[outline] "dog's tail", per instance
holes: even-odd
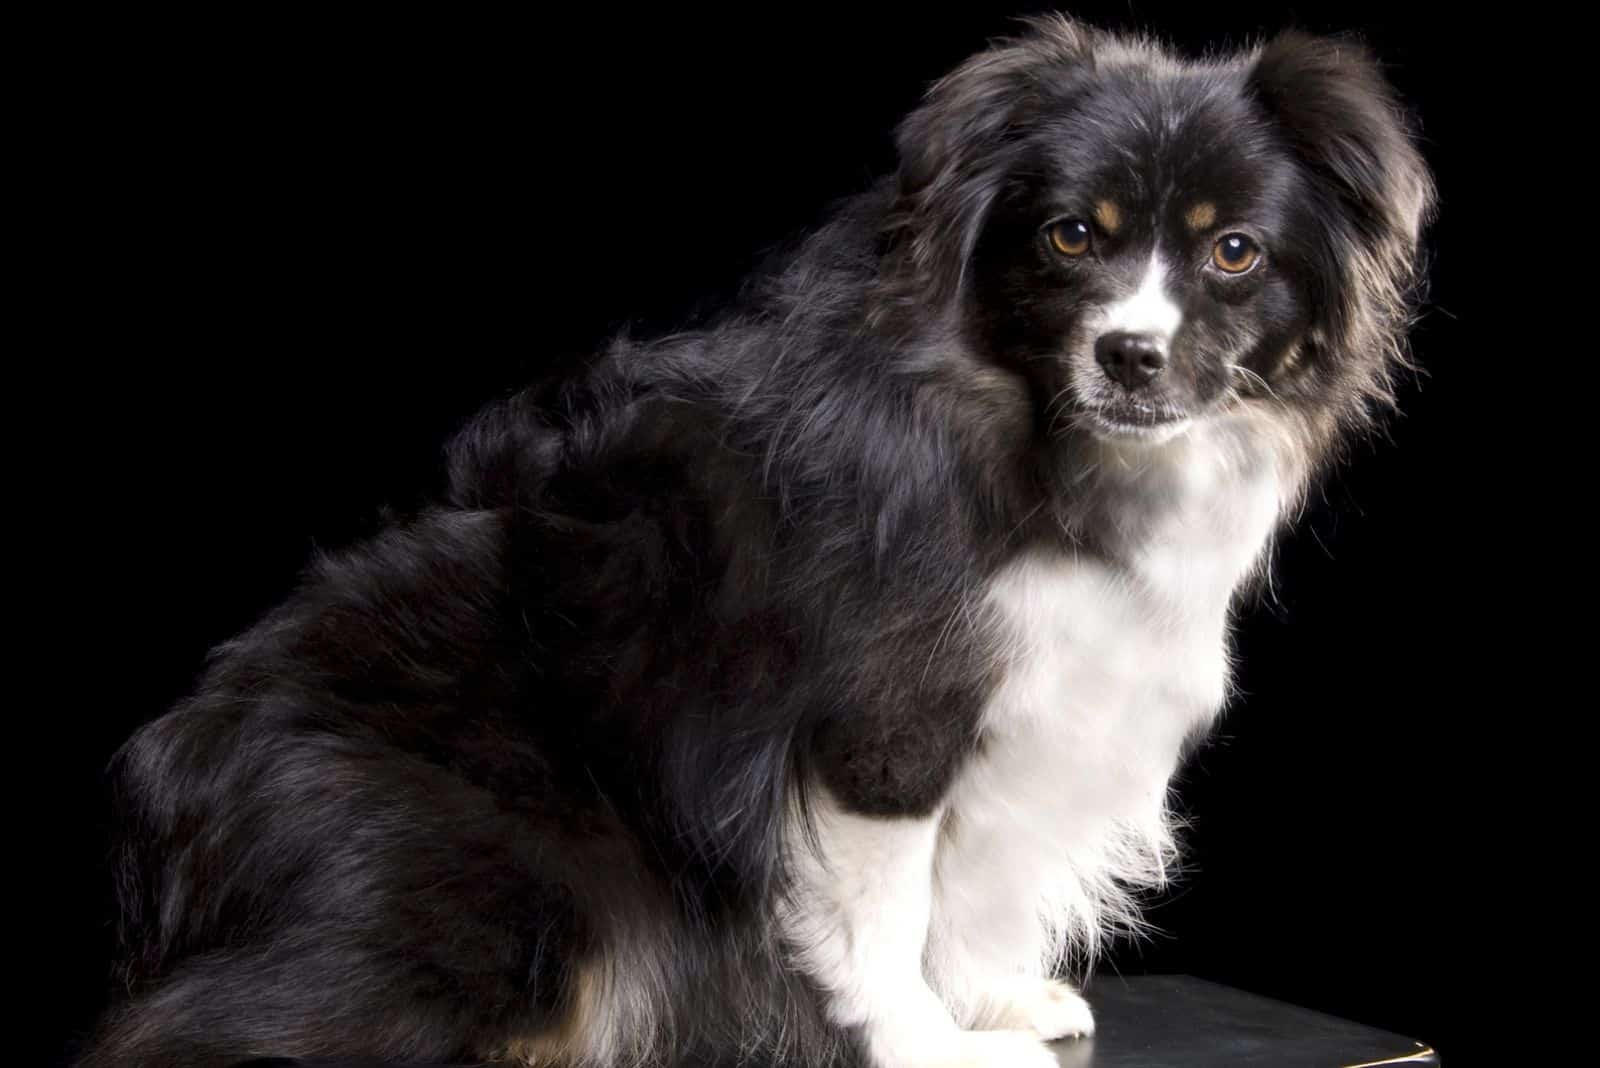
[[[303,1057],[269,1056],[248,1052],[296,1043],[294,1039],[248,1023],[243,1014],[226,1012],[227,997],[221,996],[198,1011],[174,1011],[162,1001],[159,987],[152,997],[138,998],[108,1016],[94,1034],[77,1049],[68,1051],[65,1064],[74,1068],[482,1068],[477,1066],[430,1058],[417,1060],[362,1056]],[[207,1009],[219,1009],[213,1016]]]
[[[251,1057],[241,1060],[236,1054],[226,1055],[182,1037],[166,1036],[156,1040],[133,1039],[113,1030],[95,1040],[91,1047],[69,1056],[67,1063],[74,1068],[481,1068],[481,1065],[436,1061],[400,1061],[362,1057],[312,1058],[275,1057]]]
[[[435,1063],[398,1062],[360,1058],[320,1059],[307,1059],[272,1057],[237,1062],[231,1068],[471,1068],[466,1065]]]

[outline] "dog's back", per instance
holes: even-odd
[[[379,1055],[398,1061],[519,1060],[628,1064],[666,1043],[685,1056],[743,1047],[753,1035],[778,1037],[770,1056],[813,1065],[841,1046],[804,982],[783,965],[772,908],[793,741],[806,693],[798,648],[767,562],[777,509],[756,493],[760,464],[713,441],[729,402],[653,378],[698,339],[646,352],[624,345],[587,372],[489,408],[452,444],[449,500],[352,549],[318,558],[284,606],[216,652],[195,696],[134,735],[113,763],[113,783],[124,826],[117,858],[130,1002],[109,1018],[85,1065],[226,1064],[252,1053],[294,1056]]]

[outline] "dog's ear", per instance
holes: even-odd
[[[1272,39],[1258,52],[1249,73],[1249,86],[1309,178],[1307,208],[1315,214],[1326,245],[1315,252],[1321,262],[1317,277],[1338,280],[1338,289],[1316,295],[1326,318],[1319,332],[1328,354],[1340,362],[1368,361],[1368,396],[1386,398],[1388,358],[1399,357],[1419,274],[1419,235],[1434,212],[1435,190],[1428,168],[1414,144],[1414,125],[1370,52],[1358,42],[1289,32]]]
[[[1287,32],[1262,47],[1251,73],[1251,87],[1284,131],[1292,149],[1327,185],[1366,233],[1394,233],[1415,244],[1433,207],[1433,186],[1425,164],[1413,144],[1412,123],[1368,49],[1357,41]]]
[[[1023,129],[1061,71],[1089,61],[1092,32],[1060,17],[1031,20],[1029,34],[999,43],[971,59],[929,88],[921,105],[899,125],[896,136],[899,158],[896,202],[889,225],[889,266],[904,299],[942,301],[957,293],[986,216],[1015,163]]]

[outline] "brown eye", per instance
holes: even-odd
[[[1054,222],[1048,226],[1048,238],[1054,250],[1065,256],[1076,257],[1083,255],[1090,247],[1091,232],[1088,223],[1082,220],[1072,219]]]
[[[1212,261],[1215,266],[1222,271],[1231,274],[1242,274],[1254,267],[1260,258],[1261,251],[1258,245],[1247,236],[1237,233],[1223,235],[1216,243],[1213,250]]]

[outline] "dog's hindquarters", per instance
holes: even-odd
[[[363,1055],[439,1060],[478,1054],[483,1040],[538,1031],[571,1008],[573,965],[594,952],[594,934],[584,917],[580,876],[627,841],[583,780],[568,773],[535,738],[508,728],[522,683],[509,652],[504,597],[506,516],[491,512],[430,513],[353,551],[320,561],[287,604],[219,651],[196,696],[136,733],[111,769],[122,825],[118,868],[129,1002],[109,1017],[85,1065],[220,1064],[249,1055]],[[587,833],[562,840],[579,820]]]

